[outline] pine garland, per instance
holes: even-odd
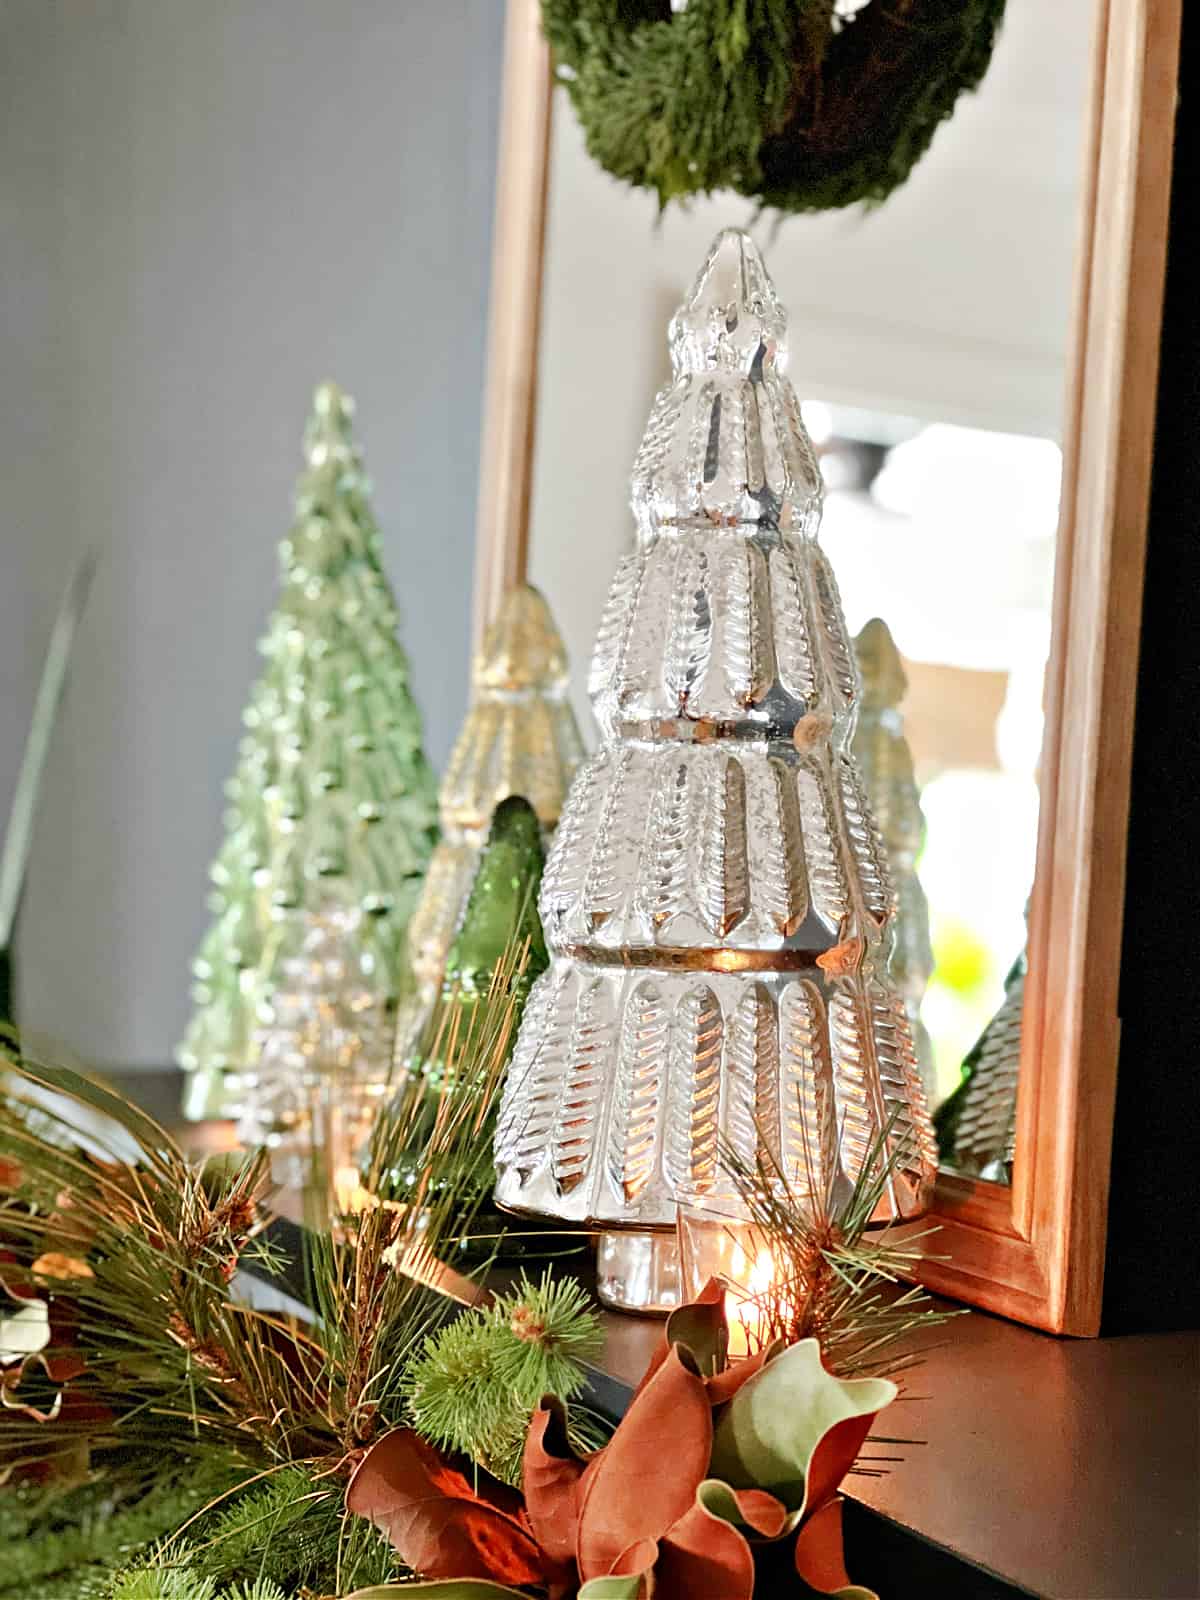
[[[783,212],[817,211],[882,200],[905,181],[962,92],[975,88],[988,67],[1005,0],[870,0],[850,17],[839,17],[833,0],[693,0],[673,15],[661,0],[542,0],[543,28],[585,133],[589,153],[612,176],[656,193],[660,205],[725,188]]]
[[[10,1486],[0,1499],[0,1600],[52,1600],[59,1594],[79,1600],[106,1593],[109,1572],[128,1561],[134,1552],[173,1532],[232,1482],[228,1467],[218,1461],[184,1477],[169,1469],[145,1491],[131,1498],[119,1492],[105,1475],[67,1491],[48,1492],[46,1488],[27,1482]]]
[[[285,1469],[243,1489],[189,1527],[185,1535],[162,1541],[155,1551],[118,1575],[112,1589],[112,1600],[140,1600],[144,1586],[154,1583],[182,1585],[181,1600],[192,1600],[191,1584],[200,1600],[242,1600],[243,1594],[257,1596],[256,1584],[266,1596],[327,1592],[332,1584],[341,1593],[392,1580],[400,1575],[394,1551],[369,1523],[345,1520],[339,1483],[321,1482],[299,1467]],[[174,1588],[163,1591],[174,1600]],[[144,1593],[158,1596],[151,1586]]]

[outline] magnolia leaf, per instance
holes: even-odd
[[[711,1378],[725,1369],[728,1347],[728,1329],[725,1312],[725,1289],[718,1278],[710,1278],[694,1302],[679,1306],[667,1318],[665,1331],[668,1345],[682,1344],[692,1352],[703,1376]]]
[[[747,1538],[733,1520],[714,1515],[705,1503],[701,1485],[692,1506],[661,1541],[654,1570],[656,1582],[664,1597],[721,1596],[723,1600],[752,1600],[755,1586],[755,1558]],[[782,1506],[778,1507],[779,1520],[787,1516]]]
[[[408,1567],[429,1578],[456,1581],[469,1579],[504,1580],[516,1584],[536,1584],[543,1578],[544,1564],[534,1540],[517,1517],[478,1495],[469,1482],[410,1428],[396,1428],[366,1452],[346,1490],[346,1509],[373,1522],[387,1537]]]
[[[704,1383],[691,1356],[680,1346],[673,1347],[657,1372],[634,1398],[609,1443],[589,1463],[580,1484],[577,1562],[582,1579],[612,1575],[620,1557],[641,1541],[658,1541],[693,1504],[697,1485],[707,1476],[713,1436],[711,1410]]]
[[[735,1490],[720,1480],[708,1479],[697,1488],[697,1502],[710,1517],[724,1521],[735,1527],[747,1527],[759,1538],[776,1539],[786,1532],[789,1520],[787,1508],[775,1496],[764,1490],[754,1489]]]
[[[542,1400],[529,1425],[523,1457],[522,1478],[526,1514],[540,1548],[552,1561],[566,1565],[574,1560],[578,1521],[578,1486],[585,1464],[576,1457],[568,1439],[566,1411],[561,1402],[548,1394]]]
[[[758,1350],[755,1354],[738,1360],[705,1381],[711,1405],[715,1407],[731,1400],[738,1390],[768,1362],[772,1360],[786,1348],[786,1344],[781,1338]]]
[[[485,1580],[467,1579],[452,1579],[411,1583],[382,1585],[356,1591],[346,1596],[343,1600],[396,1600],[396,1597],[423,1596],[428,1600],[495,1600],[499,1597],[507,1597],[511,1600],[528,1600],[527,1593]]]
[[[583,1585],[578,1592],[578,1600],[641,1600],[652,1591],[643,1589],[644,1574],[635,1574],[624,1576],[607,1575],[592,1579]]]
[[[27,1300],[16,1309],[0,1317],[0,1366],[6,1366],[42,1352],[51,1342],[48,1305],[42,1300]]]
[[[797,1537],[794,1553],[795,1570],[809,1588],[820,1595],[831,1596],[835,1600],[880,1600],[874,1591],[851,1583],[844,1567],[841,1496],[835,1496],[822,1505],[805,1523]]]
[[[689,1350],[701,1374],[711,1381],[722,1372],[727,1358],[728,1332],[724,1309],[725,1290],[720,1280],[714,1277],[708,1280],[694,1301],[678,1306],[666,1319],[662,1336],[634,1394],[636,1399],[660,1369],[675,1346],[680,1345]]]
[[[876,1413],[896,1397],[897,1387],[886,1379],[843,1380],[832,1377],[822,1366],[818,1341],[810,1338],[796,1343],[759,1369],[736,1393],[716,1426],[710,1474],[737,1489],[766,1489],[779,1498],[790,1511],[790,1527],[830,1498],[856,1458]]]

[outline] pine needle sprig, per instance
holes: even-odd
[[[772,1263],[771,1283],[756,1292],[735,1284],[739,1297],[752,1307],[752,1338],[760,1345],[817,1337],[827,1369],[839,1377],[895,1376],[921,1361],[925,1347],[912,1350],[910,1339],[962,1313],[938,1308],[922,1288],[899,1289],[923,1256],[918,1243],[927,1233],[898,1236],[890,1227],[871,1232],[872,1219],[905,1154],[889,1123],[868,1149],[859,1174],[843,1198],[821,1190],[809,1178],[802,1193],[784,1171],[767,1138],[759,1137],[753,1163],[723,1141],[719,1158],[749,1219],[755,1254],[765,1249]]]
[[[369,1197],[385,1192],[387,1176],[405,1151],[415,1151],[416,1183],[404,1204],[386,1204],[368,1197],[358,1209],[338,1218],[332,1231],[315,1241],[310,1277],[331,1389],[337,1394],[342,1450],[336,1469],[346,1474],[400,1405],[403,1370],[413,1351],[455,1312],[454,1298],[468,1303],[481,1295],[472,1282],[446,1267],[484,1194],[484,1184],[472,1176],[491,1162],[487,1129],[511,1046],[518,1011],[513,988],[528,959],[527,943],[510,949],[496,968],[488,996],[465,1028],[453,1017],[444,1053],[445,1077],[435,1097],[417,1076],[405,1080],[377,1128],[362,1186]]]
[[[587,1379],[583,1365],[597,1357],[603,1344],[599,1321],[586,1290],[573,1279],[555,1278],[547,1268],[536,1283],[523,1274],[518,1285],[498,1297],[485,1314],[495,1337],[495,1366],[497,1378],[523,1396],[532,1396],[534,1404],[545,1393],[566,1400],[579,1393]]]

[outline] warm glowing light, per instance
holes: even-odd
[[[746,1356],[759,1348],[763,1342],[765,1320],[763,1298],[770,1289],[775,1275],[775,1266],[770,1251],[764,1247],[759,1249],[748,1272],[746,1252],[740,1244],[735,1247],[730,1278],[726,1281],[726,1312],[729,1331],[729,1356],[734,1359]]]
[[[360,1172],[353,1165],[337,1168],[333,1180],[334,1200],[338,1214],[344,1216],[358,1215],[379,1203],[362,1184]]]
[[[724,1287],[729,1340],[728,1353],[731,1359],[746,1358],[771,1340],[781,1318],[786,1321],[790,1314],[787,1263],[776,1263],[763,1232],[739,1216],[723,1214],[719,1209],[683,1204],[678,1211],[678,1230],[682,1289],[686,1299],[693,1299],[710,1279],[717,1278]]]

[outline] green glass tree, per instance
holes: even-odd
[[[408,661],[396,635],[398,612],[383,567],[361,454],[351,438],[352,401],[333,383],[318,387],[305,437],[306,466],[297,486],[295,524],[280,546],[282,594],[260,647],[267,664],[251,696],[237,768],[227,787],[226,837],[211,872],[213,921],[193,965],[195,1010],[177,1057],[189,1076],[183,1109],[193,1120],[240,1114],[241,1077],[254,1060],[256,1026],[269,1021],[276,984],[300,950],[307,918],[340,910],[359,912],[352,959],[379,1003],[391,1008],[398,998],[401,940],[437,835],[436,782],[422,747],[421,717],[410,691]]]
[[[512,943],[529,943],[525,971],[515,980],[509,996],[517,1002],[511,1037],[514,1044],[521,1013],[533,983],[548,967],[548,956],[536,904],[545,860],[538,817],[527,801],[513,795],[496,807],[458,930],[449,953],[439,999],[401,1070],[424,1079],[428,1093],[428,1117],[415,1123],[410,1158],[391,1170],[389,1190],[393,1198],[404,1198],[419,1177],[423,1137],[432,1125],[446,1077],[448,1053],[481,1033],[483,1013],[492,996],[493,976]],[[490,1161],[473,1162],[469,1173],[448,1176],[445,1182],[461,1184],[463,1202],[474,1201],[480,1188],[490,1189],[493,1176]],[[476,1229],[499,1226],[488,1210]],[[490,1154],[491,1130],[479,1142]]]

